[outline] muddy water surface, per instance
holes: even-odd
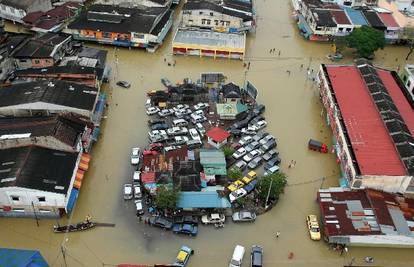
[[[325,155],[307,151],[307,140],[311,137],[330,143],[331,135],[321,116],[322,107],[319,102],[316,89],[307,77],[306,68],[316,71],[320,62],[326,62],[325,57],[330,51],[330,45],[304,41],[298,34],[294,23],[290,16],[291,10],[289,1],[257,0],[258,25],[256,33],[249,37],[246,61],[252,63],[247,73],[241,61],[220,60],[192,57],[172,57],[171,52],[171,33],[163,46],[153,55],[140,50],[116,49],[111,47],[94,45],[109,51],[108,58],[113,69],[113,77],[107,89],[111,94],[107,116],[103,126],[103,133],[92,154],[93,160],[82,187],[72,220],[77,221],[83,220],[90,213],[97,221],[117,223],[115,228],[98,228],[87,232],[62,235],[52,233],[53,220],[41,220],[39,228],[32,219],[0,219],[0,246],[39,249],[52,266],[80,266],[109,266],[120,263],[171,263],[182,244],[190,245],[196,252],[189,265],[202,267],[215,266],[227,266],[234,246],[240,244],[248,248],[254,244],[262,245],[265,251],[264,262],[266,266],[342,266],[354,257],[356,262],[363,265],[362,258],[368,255],[373,256],[378,266],[414,266],[414,256],[412,250],[402,249],[364,248],[352,248],[342,256],[332,251],[322,242],[313,242],[309,240],[304,221],[307,214],[317,213],[316,192],[319,187],[334,186],[338,184],[339,171],[333,155]],[[129,151],[132,146],[144,146],[147,142],[147,128],[144,107],[147,90],[161,88],[160,77],[166,77],[175,82],[187,76],[197,80],[200,72],[216,71],[225,73],[229,80],[241,85],[246,77],[260,89],[258,100],[266,105],[266,117],[269,123],[267,130],[278,138],[282,161],[282,168],[289,176],[289,186],[276,207],[268,213],[262,216],[253,224],[238,224],[228,223],[224,229],[217,230],[210,227],[202,227],[197,238],[181,237],[140,224],[134,214],[133,202],[122,201],[121,187],[124,182],[130,181],[133,170],[129,163]],[[394,69],[405,63],[406,48],[388,48],[377,53],[376,63]],[[131,90],[121,89],[114,85],[116,80],[129,80],[132,84]],[[298,161],[294,169],[286,168],[291,159]],[[67,253],[64,261],[61,251],[61,245]],[[282,232],[278,240],[273,236],[276,231]],[[289,252],[294,252],[294,259],[288,259]],[[276,48],[277,53],[269,54],[271,48]],[[167,66],[175,59],[176,67]],[[250,263],[246,254],[244,267]],[[327,177],[322,185],[320,177]]]

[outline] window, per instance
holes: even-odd
[[[190,24],[193,24],[193,20],[188,20],[189,25]]]
[[[210,12],[210,16],[213,16],[215,14],[212,12]]]
[[[202,15],[204,13],[201,11],[200,10],[199,15]]]
[[[341,27],[337,29],[341,32],[343,31],[343,28]]]
[[[20,201],[20,197],[18,196],[11,196],[12,201]]]
[[[40,60],[36,59],[34,61],[35,64],[40,64]]]
[[[214,20],[214,23],[217,27],[219,25],[219,21],[218,20]]]
[[[407,82],[407,86],[409,89],[411,85],[411,81],[409,79]]]
[[[352,28],[346,28],[346,32],[351,32],[352,30]]]
[[[103,37],[106,38],[111,38],[111,32],[103,32]]]
[[[230,26],[230,21],[226,21],[226,26]]]
[[[408,76],[404,75],[403,77],[403,81],[406,82],[407,82]]]
[[[206,24],[209,25],[210,25],[211,21],[212,20],[206,20]]]
[[[202,19],[202,23],[203,25],[206,24],[206,19]]]
[[[46,201],[44,196],[42,197],[38,197],[38,201],[41,202],[45,202]]]

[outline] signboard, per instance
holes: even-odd
[[[258,95],[258,91],[256,87],[249,81],[247,81],[247,82],[244,89],[248,95],[254,99],[256,99],[257,95]]]

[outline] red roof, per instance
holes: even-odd
[[[214,141],[218,143],[222,142],[227,139],[230,135],[228,132],[223,129],[219,127],[214,127],[208,131],[206,135]]]
[[[383,23],[388,27],[393,27],[397,28],[400,27],[392,15],[393,14],[387,13],[378,13],[379,16]]]
[[[155,173],[153,172],[142,172],[141,175],[141,180],[143,184],[151,183],[155,183]]]
[[[369,93],[367,88],[356,66],[326,66],[327,71],[332,85],[352,147],[362,175],[406,175],[406,171],[392,140]],[[395,93],[395,89],[393,84],[398,87],[392,79],[386,74],[380,74],[381,79],[384,79],[384,84],[390,92],[392,98]],[[399,107],[402,104],[396,98],[395,104]]]
[[[349,20],[345,12],[341,10],[332,10],[331,13],[335,20],[337,24],[352,24]]]

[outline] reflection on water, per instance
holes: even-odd
[[[254,244],[263,245],[265,255],[264,260],[265,266],[342,266],[354,257],[359,264],[366,255],[373,256],[379,266],[413,266],[414,254],[408,249],[392,249],[350,248],[349,252],[342,256],[332,251],[322,242],[313,242],[309,240],[305,225],[305,217],[310,213],[318,213],[316,194],[317,188],[337,185],[339,171],[333,155],[311,152],[307,150],[307,142],[310,137],[330,143],[331,135],[321,116],[322,107],[319,102],[317,91],[307,74],[307,68],[315,74],[320,63],[327,62],[325,56],[330,53],[330,44],[305,42],[298,34],[294,23],[290,17],[291,11],[289,1],[257,0],[258,26],[256,33],[249,37],[246,61],[251,63],[249,71],[242,67],[244,62],[192,57],[171,57],[171,33],[164,46],[153,55],[141,50],[117,49],[96,45],[109,51],[108,57],[113,69],[113,79],[106,89],[110,92],[109,106],[102,136],[92,154],[92,162],[83,184],[72,221],[82,220],[90,213],[97,221],[116,223],[116,228],[97,228],[87,232],[64,235],[52,233],[53,220],[42,220],[38,228],[34,220],[0,218],[0,246],[39,249],[52,266],[65,266],[61,251],[62,244],[68,266],[110,266],[121,262],[138,263],[167,263],[172,262],[180,246],[186,244],[195,249],[195,253],[188,266],[226,266],[235,245],[240,244],[249,248]],[[266,117],[269,122],[267,130],[277,137],[283,161],[281,166],[289,176],[289,186],[276,207],[268,213],[259,217],[255,224],[234,224],[230,222],[222,229],[201,226],[198,238],[183,237],[139,223],[134,213],[133,203],[123,201],[121,193],[122,184],[131,179],[132,169],[129,163],[129,150],[134,145],[144,146],[147,142],[147,130],[144,106],[147,90],[161,88],[160,77],[166,77],[174,82],[186,77],[196,80],[201,72],[222,71],[231,80],[241,85],[246,78],[254,83],[260,90],[258,99],[266,105]],[[391,47],[377,53],[376,63],[394,69],[405,64],[406,47]],[[116,80],[126,80],[132,83],[131,89],[122,89],[114,85]],[[287,165],[292,159],[298,162],[294,168],[288,170]],[[274,238],[275,231],[282,232],[278,239]],[[175,68],[167,65],[176,60]],[[293,259],[287,259],[290,252],[294,253]],[[244,266],[249,264],[247,253]],[[328,177],[322,185],[321,177]],[[268,53],[273,47],[278,52]],[[350,58],[342,62],[352,62]]]

